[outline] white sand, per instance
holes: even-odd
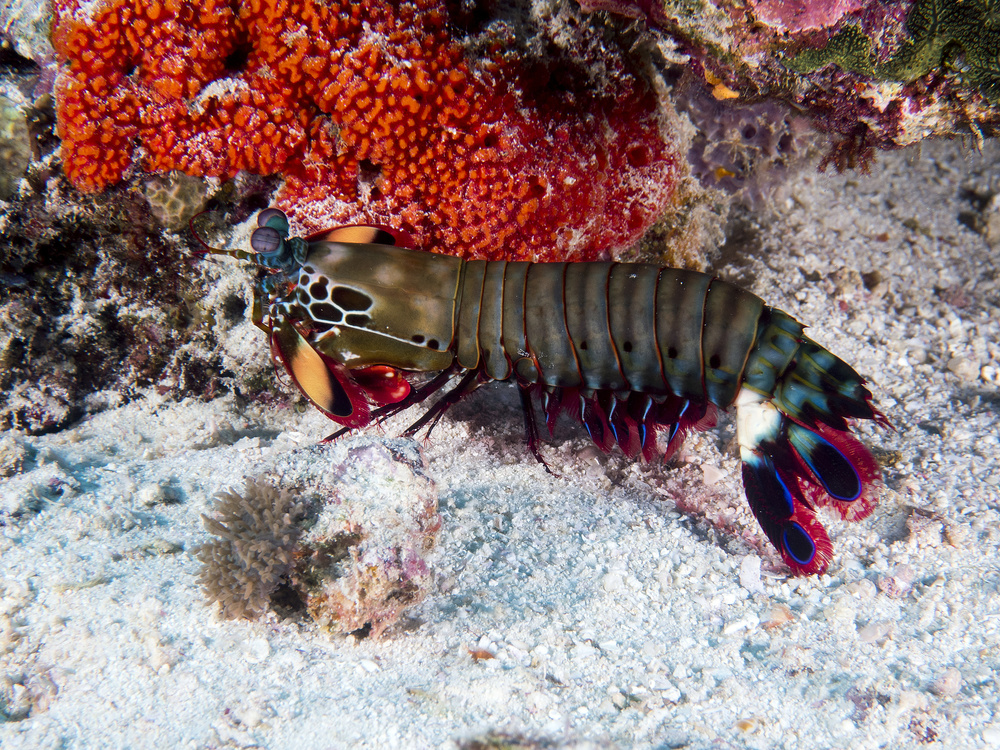
[[[525,452],[513,388],[489,387],[456,408],[424,447],[445,522],[434,557],[438,589],[381,641],[330,635],[306,621],[221,622],[204,603],[193,549],[208,538],[200,520],[214,493],[270,468],[286,452],[327,435],[331,425],[315,413],[237,408],[230,397],[210,403],[160,403],[154,394],[54,435],[22,438],[37,454],[24,473],[0,482],[0,511],[24,510],[0,530],[0,706],[29,715],[0,724],[3,749],[99,747],[447,748],[495,729],[570,747],[763,748],[1000,747],[1000,636],[998,376],[1000,370],[997,253],[957,218],[972,207],[959,191],[970,180],[984,187],[1000,158],[996,143],[977,156],[953,144],[933,144],[915,152],[881,155],[872,176],[804,174],[744,265],[718,269],[812,326],[810,333],[864,373],[897,432],[864,427],[860,435],[886,461],[886,488],[874,516],[857,524],[827,522],[837,551],[827,576],[790,579],[760,533],[743,500],[731,422],[689,440],[677,463],[651,467],[601,455],[570,427],[543,449],[561,478],[548,476]],[[859,275],[875,271],[884,280],[868,292]],[[147,507],[161,488],[180,502]],[[497,658],[475,661],[469,649],[489,650]]]

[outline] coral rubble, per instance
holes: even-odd
[[[112,191],[73,203],[57,187],[38,193],[32,174],[22,184],[22,197],[0,207],[0,409],[0,428],[39,433],[60,429],[106,403],[119,403],[136,397],[143,387],[154,387],[207,398],[217,393],[221,360],[216,339],[235,324],[236,312],[227,311],[205,287],[205,277],[218,269],[192,266],[180,237],[165,232],[153,218],[143,193],[133,190]],[[90,400],[98,392],[106,392],[104,398]],[[263,356],[258,367],[267,366]],[[245,320],[239,309],[238,322]]]
[[[750,206],[765,206],[791,173],[804,164],[809,156],[814,156],[818,138],[807,117],[777,99],[748,102],[737,99],[720,100],[701,82],[689,74],[681,77],[673,90],[676,109],[688,117],[697,130],[690,143],[687,156],[692,175],[706,187],[724,190]]]
[[[213,518],[205,518],[206,528],[217,537],[198,553],[203,565],[200,577],[211,601],[219,603],[224,617],[256,618],[280,602],[284,606],[301,605],[315,622],[332,631],[346,633],[363,629],[376,638],[398,619],[404,610],[426,597],[434,577],[427,559],[441,525],[434,483],[426,476],[420,451],[411,440],[357,438],[295,452],[282,459],[281,473],[294,476],[308,487],[308,500],[295,500],[265,483],[248,481],[245,493],[222,493]]]
[[[396,621],[405,609],[425,598],[433,581],[433,573],[427,558],[433,548],[441,525],[435,485],[425,474],[424,463],[416,444],[409,440],[356,439],[326,452],[332,463],[323,468],[338,480],[331,495],[322,505],[315,524],[302,539],[302,554],[294,574],[294,583],[314,621],[337,632],[349,632],[367,627],[375,638]]]
[[[633,242],[670,206],[679,170],[674,145],[653,91],[629,66],[627,56],[596,35],[584,39],[572,56],[562,50],[530,60],[509,50],[517,41],[514,29],[499,22],[461,39],[445,3],[435,0],[372,3],[235,1],[56,0],[53,42],[62,65],[57,82],[59,128],[65,172],[80,189],[97,190],[121,181],[136,168],[229,178],[241,170],[286,178],[275,202],[309,230],[325,229],[332,223],[379,222],[408,232],[424,248],[472,257],[541,258],[593,258]]]
[[[205,206],[209,191],[204,180],[178,172],[172,172],[165,175],[154,175],[144,182],[144,192],[151,211],[162,226],[175,230],[180,230],[187,226],[189,220]]]

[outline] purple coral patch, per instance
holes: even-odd
[[[866,3],[861,0],[751,0],[755,16],[761,22],[776,29],[793,32],[827,28],[837,23],[846,15],[861,9]]]

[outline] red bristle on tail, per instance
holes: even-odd
[[[825,530],[812,509],[804,503],[804,499],[794,479],[794,470],[788,471],[779,468],[784,462],[780,458],[774,459],[771,452],[762,451],[743,461],[742,474],[747,500],[762,529],[784,560],[796,574],[817,574],[825,570],[832,554],[832,546]]]

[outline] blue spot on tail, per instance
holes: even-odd
[[[856,500],[862,494],[863,486],[860,476],[849,458],[830,442],[818,434],[793,422],[788,428],[788,437],[789,441],[827,493],[837,500],[847,502]]]
[[[800,565],[809,565],[816,553],[816,545],[804,528],[796,522],[789,522],[782,531],[782,544],[786,552]]]

